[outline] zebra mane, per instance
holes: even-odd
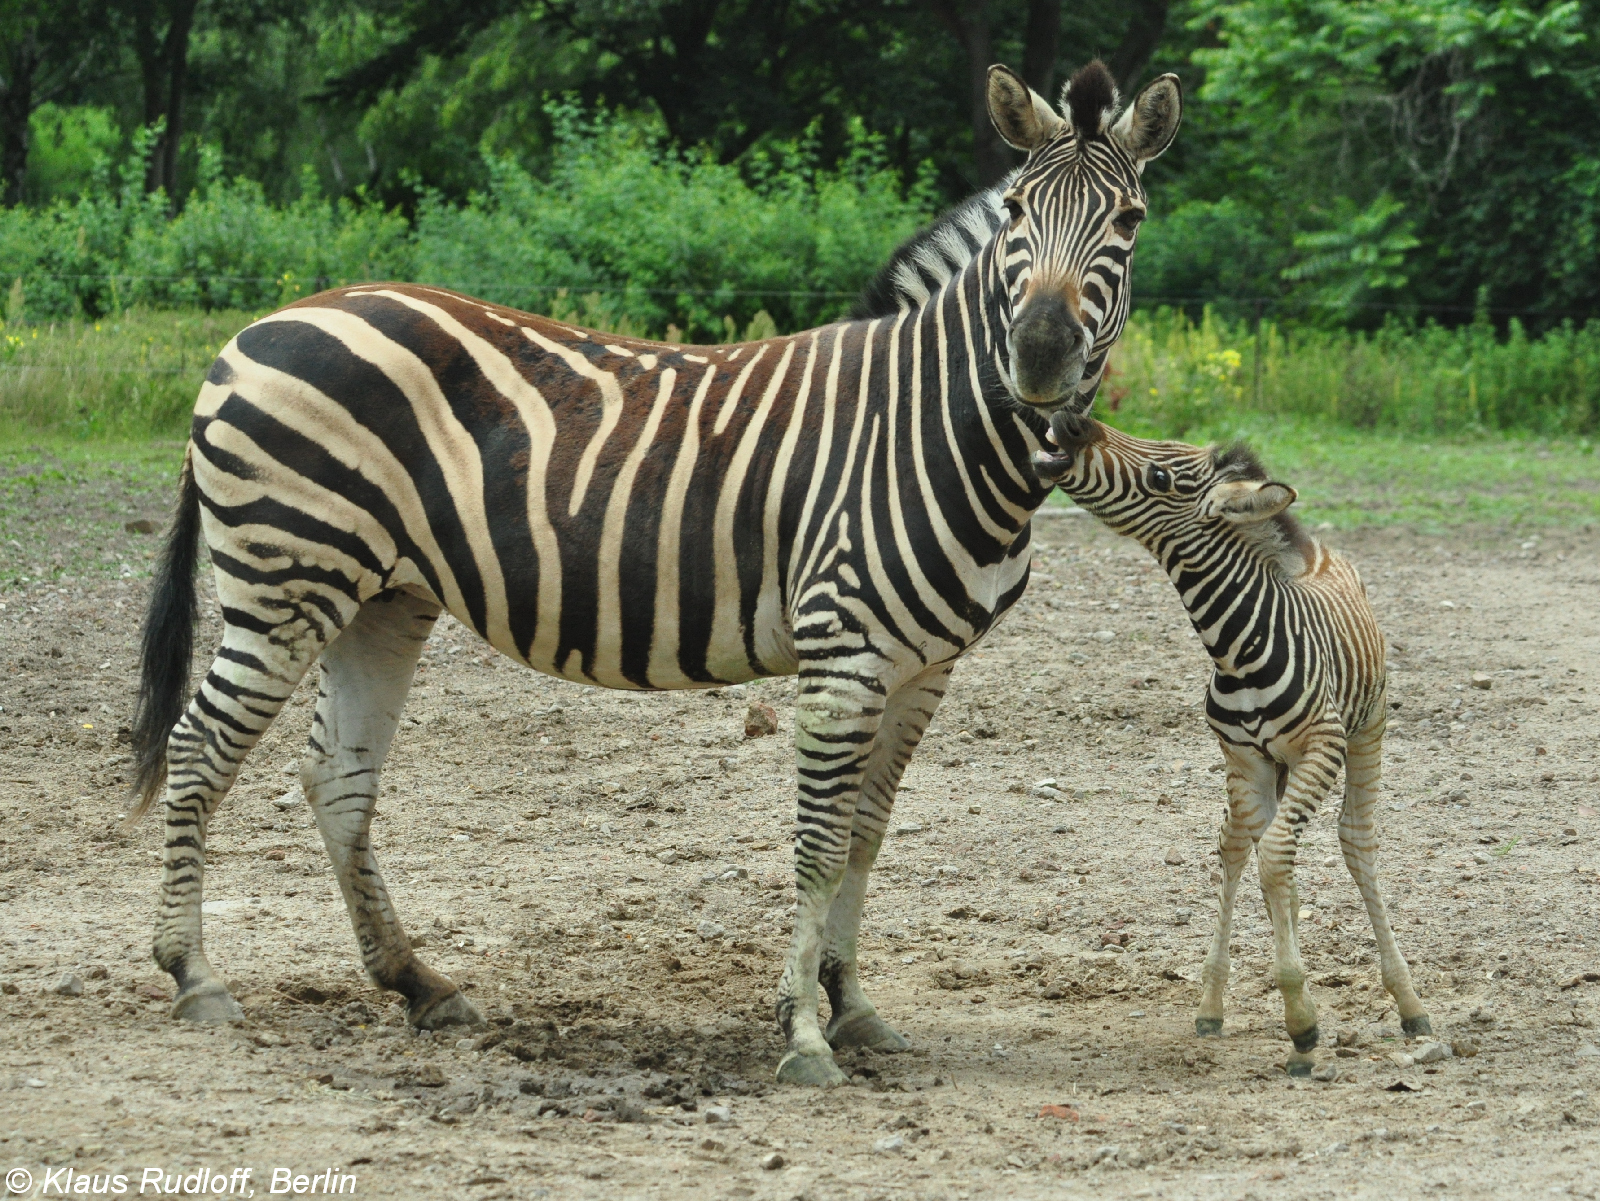
[[[1298,577],[1311,568],[1316,560],[1317,542],[1289,512],[1282,512],[1265,521],[1233,527],[1250,549],[1285,579]],[[1267,481],[1271,478],[1254,449],[1242,441],[1212,451],[1212,463],[1220,480]]]
[[[960,271],[978,254],[1005,222],[1006,214],[1001,199],[1017,173],[1013,171],[992,187],[979,192],[946,211],[930,225],[902,243],[862,291],[848,315],[853,320],[892,316],[903,309],[918,308]]]

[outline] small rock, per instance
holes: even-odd
[[[1109,643],[1115,639],[1114,631],[1104,630],[1091,633],[1090,638],[1095,641],[1105,643]]]
[[[757,700],[749,705],[745,719],[744,730],[746,738],[756,738],[775,734],[777,730],[777,715],[773,706]]]
[[[1412,1068],[1417,1060],[1411,1054],[1396,1051],[1390,1054],[1388,1058],[1397,1068],[1404,1069]]]
[[[707,920],[702,920],[697,927],[697,933],[702,940],[710,940],[722,937],[725,933],[725,928],[720,924]]]
[[[790,877],[781,873],[773,872],[763,877],[761,883],[764,888],[771,890],[783,889],[790,881]]]
[[[666,849],[656,853],[655,858],[663,864],[670,865],[676,862],[678,858],[677,851],[670,849]]]
[[[1314,1069],[1311,1074],[1311,1079],[1322,1082],[1334,1082],[1338,1076],[1338,1068],[1332,1064],[1327,1064]]]
[[[1172,866],[1178,866],[1185,864],[1185,858],[1181,852],[1175,848],[1167,850],[1164,860],[1165,864]]]
[[[73,997],[82,996],[84,989],[83,979],[74,973],[68,973],[61,978],[52,990],[55,994]]]
[[[409,1071],[397,1080],[397,1084],[428,1088],[441,1088],[449,1081],[437,1064],[425,1063]]]
[[[906,823],[897,827],[895,831],[897,835],[913,835],[923,832],[924,828],[922,825],[915,823]]]
[[[1487,690],[1492,688],[1493,680],[1488,674],[1479,672],[1471,675],[1470,680],[1471,686],[1476,689]]]
[[[88,970],[86,974],[86,979],[91,980],[100,980],[107,979],[109,974],[108,969],[103,965],[96,965]]]
[[[1482,1026],[1493,1026],[1498,1019],[1491,1008],[1485,1007],[1479,1007],[1472,1010],[1469,1015],[1470,1020]]]
[[[136,995],[146,1000],[159,1001],[165,1001],[169,999],[169,995],[162,987],[147,983],[138,986],[135,991]]]
[[[978,913],[977,917],[980,922],[991,923],[1000,921],[1001,917],[1000,913],[991,909],[986,909]]]
[[[725,1144],[719,1140],[709,1137],[702,1140],[699,1146],[701,1150],[709,1152],[717,1152],[725,1149]]]
[[[1589,1059],[1590,1058],[1600,1058],[1600,1049],[1593,1044],[1585,1043],[1579,1047],[1575,1054],[1577,1058]]]
[[[1053,786],[1034,786],[1030,791],[1031,795],[1038,799],[1043,799],[1053,801],[1060,801],[1065,799],[1065,794]]]
[[[301,786],[297,785],[287,792],[274,799],[272,803],[278,810],[287,810],[298,806],[306,802]]]
[[[1491,863],[1491,859],[1490,855],[1482,851],[1474,851],[1471,857],[1478,866],[1486,866]]]
[[[783,1155],[777,1152],[772,1152],[760,1159],[760,1165],[763,1170],[770,1171],[779,1170],[786,1166],[786,1161]]]
[[[11,996],[19,995],[20,989],[16,984],[9,981],[0,983],[0,994]]]
[[[731,1112],[728,1106],[708,1106],[704,1111],[704,1119],[707,1124],[725,1124],[731,1122]]]
[[[465,1052],[473,1050],[476,1044],[474,1038],[464,1038],[456,1041],[455,1046],[457,1051]]]
[[[1479,1051],[1478,1045],[1474,1039],[1463,1036],[1452,1040],[1451,1049],[1455,1057],[1468,1058],[1476,1056]]]
[[[905,1138],[897,1134],[876,1141],[873,1146],[874,1152],[884,1154],[899,1153],[905,1147]]]
[[[1192,910],[1185,908],[1180,908],[1174,912],[1173,919],[1173,925],[1185,925],[1189,924],[1192,916]]]
[[[155,533],[158,528],[157,524],[149,519],[138,519],[125,523],[125,532],[143,535],[149,535]]]
[[[1414,1056],[1415,1062],[1421,1064],[1430,1064],[1439,1062],[1452,1057],[1452,1049],[1442,1042],[1429,1042],[1422,1045]]]

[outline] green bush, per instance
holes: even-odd
[[[1247,321],[1230,322],[1207,308],[1198,322],[1171,308],[1135,315],[1115,353],[1105,394],[1109,406],[1144,428],[1180,438],[1192,427],[1213,427],[1233,409],[1368,428],[1437,433],[1512,430],[1545,435],[1593,434],[1600,429],[1600,320],[1578,327],[1568,323],[1532,340],[1514,320],[1502,339],[1484,317],[1464,327],[1416,326],[1392,320],[1373,333],[1311,327],[1286,329],[1264,320],[1256,333]]]
[[[836,172],[819,170],[814,148],[804,141],[765,152],[739,168],[667,149],[654,130],[637,122],[604,116],[586,119],[574,106],[554,106],[558,143],[549,177],[537,180],[512,160],[491,161],[489,188],[460,207],[424,194],[414,223],[370,203],[324,200],[309,173],[299,201],[276,208],[252,180],[223,180],[215,156],[203,156],[200,183],[179,214],[168,217],[166,198],[141,189],[148,136],[113,181],[104,165],[85,196],[36,209],[0,210],[0,286],[20,278],[29,319],[112,316],[131,307],[265,309],[343,282],[414,278],[534,311],[566,314],[606,328],[719,340],[766,312],[780,330],[807,328],[838,316],[896,244],[928,219],[932,186],[924,182],[905,197],[877,142],[856,126],[853,152]]]

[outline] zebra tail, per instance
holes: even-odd
[[[189,455],[185,456],[176,513],[157,564],[142,635],[141,675],[131,740],[136,766],[132,794],[136,799],[128,818],[130,823],[147,812],[166,781],[168,739],[187,702],[194,629],[198,615],[195,579],[200,523],[200,501]]]

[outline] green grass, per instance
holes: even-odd
[[[60,321],[34,325],[0,325],[0,448],[16,446],[45,435],[53,441],[182,437],[203,376],[223,344],[253,319],[253,314],[231,311],[156,312],[131,310],[113,319]]]
[[[1306,523],[1343,529],[1401,524],[1431,531],[1466,525],[1589,526],[1600,522],[1600,464],[1591,442],[1579,439],[1549,439],[1492,434],[1447,438],[1355,429],[1322,422],[1245,413],[1186,430],[1183,440],[1199,444],[1245,439],[1258,451],[1272,476],[1296,488],[1300,495],[1293,511]],[[1111,423],[1145,437],[1173,437],[1172,431],[1122,414],[1105,414]]]

